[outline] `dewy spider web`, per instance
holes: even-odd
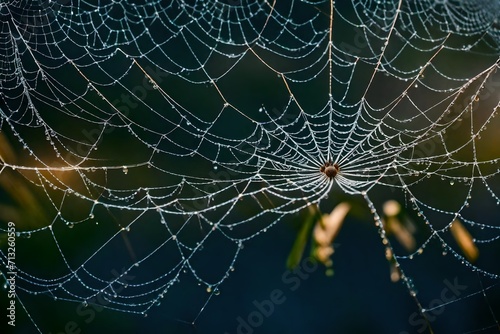
[[[450,235],[450,227],[457,218],[465,224],[483,253],[497,249],[500,229],[497,219],[471,213],[470,208],[480,206],[484,212],[498,213],[500,156],[495,129],[498,125],[500,48],[499,5],[498,1],[357,1],[335,4],[328,1],[83,1],[9,1],[1,3],[1,132],[18,156],[2,148],[1,176],[13,179],[21,175],[47,209],[38,217],[16,222],[18,251],[16,287],[21,301],[39,293],[86,306],[101,297],[110,309],[144,315],[186,281],[185,293],[200,283],[210,296],[218,294],[219,286],[231,273],[245,242],[313,204],[329,205],[328,195],[342,193],[365,198],[385,246],[394,253],[394,262],[408,265],[429,246],[438,245],[471,272],[477,272],[481,280],[491,280],[467,296],[486,295],[498,283],[500,268],[491,263],[473,264],[463,257]],[[393,247],[386,237],[373,194],[402,194],[408,208],[415,213],[427,233],[415,254]],[[319,171],[328,160],[339,165],[339,172],[332,179]],[[426,313],[407,274],[402,277],[422,313]],[[499,327],[492,307],[490,317],[482,330]],[[2,272],[7,264],[7,253],[2,249]],[[197,306],[199,313],[204,310],[206,298]],[[39,318],[27,310],[36,327]],[[122,271],[110,273],[110,263]],[[22,250],[30,245],[37,253]]]

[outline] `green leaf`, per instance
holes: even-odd
[[[299,231],[296,239],[293,245],[287,260],[286,264],[287,268],[292,269],[296,268],[299,264],[301,260],[314,223],[320,219],[321,215],[319,208],[315,205],[309,206],[309,211]]]

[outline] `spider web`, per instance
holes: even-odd
[[[17,221],[17,290],[19,301],[49,295],[54,299],[79,303],[84,310],[100,296],[108,309],[146,315],[157,305],[182,292],[197,311],[191,319],[194,324],[233,271],[244,245],[273,226],[282,224],[315,203],[327,211],[339,194],[361,199],[370,210],[383,243],[402,274],[402,280],[424,316],[434,309],[424,307],[432,297],[416,291],[419,273],[410,270],[418,260],[454,262],[481,284],[448,304],[460,304],[477,297],[490,311],[478,332],[498,329],[498,311],[486,295],[498,293],[498,264],[500,168],[498,134],[500,44],[499,1],[359,1],[336,3],[324,1],[104,1],[11,1],[0,4],[1,106],[0,130],[14,153],[2,149],[1,176],[23,181],[44,207],[40,215]],[[420,225],[422,235],[414,252],[407,252],[386,235],[381,218],[381,203],[386,199],[398,198]],[[473,263],[465,257],[449,232],[457,218],[468,228],[481,252],[480,261]],[[319,170],[328,160],[339,165],[339,172],[332,180]],[[26,309],[39,332],[37,312]],[[7,267],[7,253],[2,249],[2,267]],[[434,250],[449,254],[437,260]]]

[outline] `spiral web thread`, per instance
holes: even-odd
[[[30,262],[34,257],[17,260],[18,289],[27,294],[43,294],[84,304],[101,293],[109,300],[108,309],[145,314],[184,279],[195,279],[213,296],[230,273],[245,242],[312,204],[324,203],[332,191],[365,197],[385,244],[392,249],[370,194],[378,189],[401,192],[412,210],[426,226],[428,235],[414,254],[393,254],[398,265],[422,254],[427,245],[437,243],[456,260],[497,284],[499,268],[484,268],[468,262],[450,242],[450,226],[460,218],[481,248],[498,247],[500,226],[486,217],[469,217],[468,208],[474,206],[476,193],[486,194],[489,210],[498,211],[500,184],[500,151],[494,144],[499,100],[500,4],[494,1],[355,1],[337,6],[327,1],[150,1],[143,3],[104,1],[60,1],[10,1],[0,4],[1,105],[0,132],[9,138],[17,157],[2,156],[1,174],[21,176],[49,207],[46,222],[17,222],[20,243],[43,245],[60,268],[49,274]],[[112,254],[118,254],[116,261],[126,269],[113,277],[100,264]],[[327,160],[341,166],[334,180],[326,177],[319,169]],[[225,249],[224,255],[215,257],[209,248],[215,243]],[[419,304],[412,282],[403,274],[405,283]],[[440,192],[454,194],[444,203]],[[207,255],[214,266],[208,269],[203,257]],[[484,328],[499,326],[493,314],[492,323]],[[2,252],[2,265],[6,265],[6,253]],[[137,277],[128,283],[127,274]]]

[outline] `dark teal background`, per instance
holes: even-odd
[[[43,333],[365,333],[383,334],[430,333],[409,290],[401,282],[391,283],[389,263],[372,217],[360,196],[347,197],[336,186],[328,199],[321,202],[320,209],[329,213],[340,201],[361,204],[346,220],[336,241],[333,261],[334,277],[326,276],[324,267],[301,262],[301,272],[290,272],[285,263],[301,225],[305,220],[304,214],[289,215],[266,232],[246,242],[229,277],[205,305],[210,294],[187,273],[166,295],[160,304],[150,310],[146,316],[104,309],[97,305],[82,308],[81,303],[54,300],[48,295],[33,296],[20,289],[19,297],[28,311],[29,318],[18,301],[15,331],[1,322],[2,330],[9,333],[36,333],[34,322]],[[434,333],[497,333],[500,313],[500,291],[497,280],[482,276],[463,264],[449,252],[445,257],[441,245],[433,239],[421,255],[401,263],[406,274],[415,284],[423,308],[438,304],[450,282],[458,282],[462,290],[450,295],[454,300],[428,315]],[[279,77],[249,52],[244,59],[216,83],[224,96],[247,116],[260,122],[270,120],[257,110],[264,106],[270,113],[283,110],[291,96]],[[174,74],[160,77],[161,87],[196,117],[209,122],[218,115],[223,103],[215,88],[208,83],[196,84],[188,81],[207,81],[207,76],[201,70],[187,75],[157,50],[143,58],[135,47],[151,48],[152,42],[143,36],[136,45],[121,46],[143,67],[155,71],[161,66]],[[121,227],[135,219],[136,215],[126,210],[106,210],[99,205],[94,212],[99,226],[90,221],[68,229],[56,218],[55,230],[69,262],[78,266]],[[168,238],[155,213],[147,213],[129,232],[112,242],[89,267],[106,278],[151,252],[151,247]],[[110,79],[97,68],[86,51],[66,41],[59,46],[72,57],[83,55],[78,65],[93,65],[83,71],[109,101],[119,100],[124,89],[144,85],[144,73],[135,66],[128,70],[131,61],[120,53],[99,65],[115,78],[127,71],[123,85],[106,86]],[[152,151],[132,137],[118,116],[108,123],[113,125],[92,157],[109,159],[102,161],[87,161],[83,166],[121,165],[146,162]],[[18,238],[17,243],[19,264],[29,273],[39,277],[68,274],[49,233],[40,233],[28,239]],[[481,43],[472,53],[444,49],[434,62],[455,78],[468,77],[498,60],[498,55]],[[220,236],[207,241],[195,267],[215,281],[228,267],[236,246]],[[121,169],[109,171],[106,187],[135,189],[143,185],[174,184],[181,178],[137,166],[124,175]],[[457,210],[456,203],[464,203],[463,185],[451,186],[435,177],[416,190],[417,199],[430,201],[434,207]],[[213,150],[205,149],[206,159],[199,156],[179,158],[170,154],[158,154],[152,161],[170,172],[206,177],[213,169]],[[61,133],[82,141],[89,141],[83,131],[93,131],[100,126],[65,116],[52,106],[36,101],[42,118]],[[306,111],[315,112],[328,100],[328,74],[325,69],[317,78],[304,84],[291,83],[290,88]],[[413,211],[404,195],[395,188],[379,186],[368,194],[379,210],[386,200],[395,199],[406,205],[404,211],[417,225],[416,239],[419,244],[429,239],[429,231]],[[465,213],[468,217],[493,227],[499,227],[500,211],[486,191],[478,189]],[[374,106],[385,106],[387,100],[399,95],[406,86],[406,81],[379,73],[367,96]],[[175,249],[169,249],[130,273],[139,279],[147,281],[170,269],[177,253]],[[145,128],[168,132],[170,124],[146,108],[133,108],[122,103],[120,111]],[[227,112],[217,122],[213,132],[232,139],[245,137],[251,129],[244,118]],[[67,64],[50,72],[61,86],[80,95],[85,91],[88,81]],[[45,153],[46,162],[59,162],[44,139],[43,128],[19,127],[19,131],[35,153]],[[479,245],[480,255],[477,265],[492,273],[500,273],[498,257],[500,246],[498,240]],[[347,102],[354,103],[364,92],[376,57],[359,66]],[[187,69],[198,66],[181,39],[161,49]],[[86,96],[98,109],[82,101],[86,118],[96,121],[114,111],[92,90]],[[413,51],[402,54],[393,65],[400,69],[414,69],[426,62],[433,53]],[[352,44],[357,33],[351,25],[336,16],[333,39],[335,45]],[[73,198],[62,208],[63,216],[77,220],[88,217],[92,203]],[[181,120],[156,90],[148,90],[147,101],[157,112],[173,122]],[[308,60],[286,59],[261,51],[269,65],[284,71],[303,66]],[[481,141],[482,154],[497,156],[497,119]],[[215,56],[204,68],[214,79],[234,62],[222,56]],[[267,305],[278,293],[281,297],[258,326],[241,326],[242,321],[248,323],[257,317],[258,305]],[[498,100],[498,85],[494,93],[480,102],[475,117],[487,117]],[[6,125],[2,128],[22,164],[33,163]],[[367,44],[352,56],[368,57],[383,44],[381,40],[372,35]],[[52,220],[57,213],[42,191],[29,185]],[[466,125],[449,134],[450,141],[458,143],[469,138],[470,126]],[[255,206],[236,209],[227,219],[237,221],[255,214]],[[440,99],[427,92],[412,89],[413,96],[424,106]],[[452,35],[446,45],[457,48],[479,38]],[[197,138],[174,133],[172,140],[190,147],[196,146]],[[293,13],[295,22],[299,22],[318,10],[308,6]],[[151,22],[151,35],[155,41],[165,38],[166,29],[157,26]],[[339,3],[338,11],[355,21],[353,8],[345,3]],[[441,227],[450,221],[429,212],[433,226]],[[394,55],[401,47],[400,40],[394,38],[385,55]],[[209,51],[190,35],[197,54],[206,56]],[[334,65],[334,75],[338,78],[348,78],[349,70]],[[2,100],[1,109],[10,110],[19,104],[19,100]],[[88,292],[76,282],[67,284],[82,297]],[[342,95],[344,86],[334,82],[332,91],[335,99]],[[426,80],[435,85],[451,83],[431,74]],[[225,52],[239,52],[249,48],[216,45]],[[153,143],[156,137],[135,127],[145,141]],[[483,237],[493,232],[476,227],[470,232]],[[103,174],[98,170],[89,177],[104,184]],[[1,190],[2,203],[14,202],[6,191]],[[488,180],[498,195],[498,175]],[[329,17],[324,15],[315,22],[327,28]],[[460,253],[457,243],[447,234],[449,246]],[[274,35],[282,27],[270,24],[268,35]],[[49,90],[42,83],[36,90],[50,96]],[[28,53],[23,53],[26,67],[33,66]],[[218,158],[225,163],[233,158],[226,152]],[[401,246],[391,237],[398,254],[405,254]],[[2,176],[19,178],[19,174],[7,170]],[[34,227],[20,222],[17,227],[23,231]],[[165,143],[160,148],[183,154]],[[1,293],[1,309],[5,309],[7,298]],[[257,222],[265,226],[273,219],[268,217]],[[443,36],[436,25],[432,31],[438,38]],[[288,5],[281,1],[275,9],[284,10]],[[182,225],[184,217],[174,217],[172,221]],[[292,45],[293,41],[285,37],[279,43]],[[106,55],[114,46],[94,53]],[[45,65],[55,65],[58,61],[45,59]],[[414,44],[424,48],[426,41],[419,41]],[[16,10],[14,16],[28,15]],[[50,195],[59,198],[61,194],[54,191]],[[401,113],[410,112],[401,104]],[[134,34],[140,34],[140,27],[135,27]],[[32,76],[31,84],[41,80]],[[319,9],[329,12],[324,3]],[[470,90],[478,90],[477,82]]]

